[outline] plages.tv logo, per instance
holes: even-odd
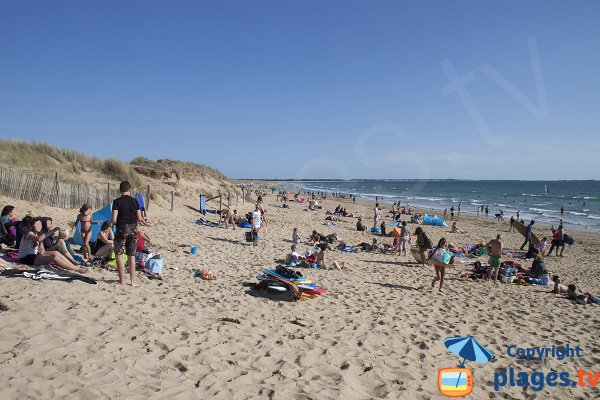
[[[450,337],[445,339],[444,343],[448,350],[462,358],[462,361],[457,368],[443,368],[438,371],[438,388],[441,394],[447,397],[463,397],[468,395],[472,392],[474,384],[473,379],[473,373],[471,369],[465,368],[465,361],[482,362],[488,362],[494,358],[493,354],[483,346],[472,336],[462,336],[458,337]]]

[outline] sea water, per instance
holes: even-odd
[[[521,219],[528,223],[529,219],[557,226],[561,218],[565,226],[573,228],[600,231],[600,181],[482,181],[460,180],[351,180],[339,181],[298,181],[285,183],[284,187],[292,191],[322,191],[330,193],[335,192],[355,195],[357,199],[374,200],[376,196],[384,203],[401,202],[405,207],[409,202],[411,206],[437,210],[441,213],[445,209],[455,208],[455,214],[460,203],[462,213],[475,214],[480,206],[488,206],[490,219],[502,209],[506,220],[519,211]],[[561,216],[561,207],[565,209]]]

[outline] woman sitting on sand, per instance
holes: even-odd
[[[451,233],[457,233],[462,234],[466,233],[466,231],[460,230],[458,229],[457,224],[458,223],[454,222],[451,229]]]
[[[42,243],[44,249],[39,251],[44,254],[48,251],[56,251],[61,254],[75,266],[82,264],[75,260],[68,248],[66,243],[67,233],[58,228],[54,229],[53,226],[53,221],[51,217],[42,217],[40,219],[42,223],[42,228],[41,232],[46,236]],[[59,234],[58,238],[53,237],[57,229]]]
[[[360,217],[359,216],[356,226],[357,231],[359,231],[366,232],[367,228],[362,222],[362,218]]]
[[[41,245],[43,253],[40,250],[40,245],[46,237],[45,233],[41,232],[42,228],[42,224],[40,218],[28,218],[24,233],[19,248],[19,258],[21,263],[26,265],[33,266],[45,265],[51,263],[53,263],[62,268],[84,274],[86,270],[78,268],[60,253],[56,251],[44,251]],[[52,235],[60,229],[57,226],[47,233]]]
[[[531,268],[528,275],[534,278],[541,278],[546,272],[547,274],[545,265],[543,259],[541,255],[537,255],[532,264]]]
[[[321,245],[320,250],[317,256],[317,261],[316,263],[320,269],[327,269],[325,258],[326,254],[326,252],[329,248],[329,246],[325,243]],[[336,269],[340,271],[342,271],[346,269],[345,263],[343,262],[333,261],[332,265],[332,269]]]
[[[94,251],[94,255],[98,257],[107,258],[110,254],[113,247],[114,236],[112,229],[112,225],[110,221],[104,221],[98,234],[96,239],[96,243]]]

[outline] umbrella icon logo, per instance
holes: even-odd
[[[466,336],[462,337],[450,337],[445,339],[444,344],[449,350],[463,359],[458,368],[444,368],[439,370],[438,377],[438,387],[441,394],[448,397],[464,397],[471,393],[473,389],[473,371],[464,366],[466,360],[477,362],[488,362],[494,358],[493,354],[483,346],[472,336]]]

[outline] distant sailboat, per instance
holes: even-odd
[[[545,187],[545,194],[548,194],[548,188],[546,184]]]

